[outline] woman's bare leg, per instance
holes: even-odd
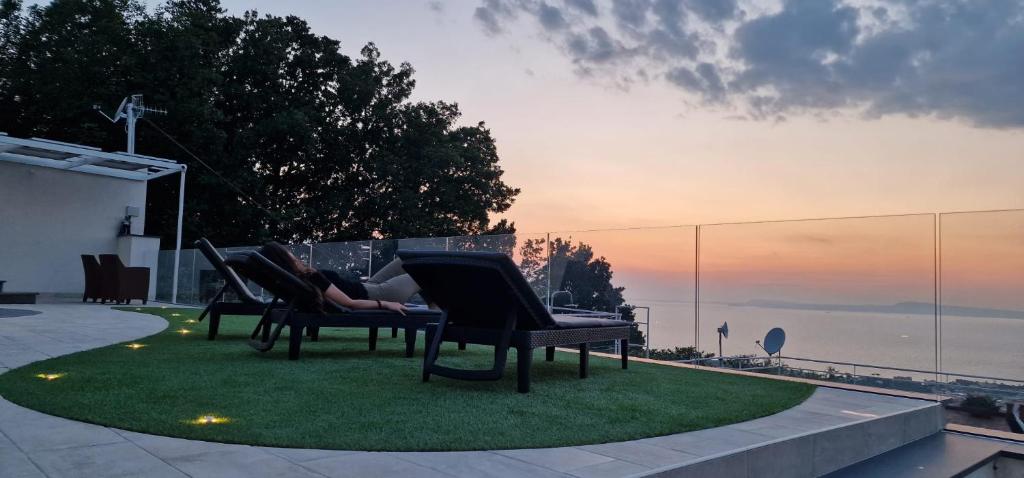
[[[370,300],[379,300],[403,303],[407,301],[421,289],[418,285],[408,274],[402,274],[380,283],[374,283],[368,282],[364,283],[368,296]]]
[[[396,257],[396,258],[367,279],[366,284],[382,284],[395,277],[402,275],[406,273],[402,267],[402,260]]]

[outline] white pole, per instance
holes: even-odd
[[[173,269],[172,288],[172,294],[171,303],[176,305],[177,301],[178,277],[182,237],[182,228],[183,212],[185,193],[185,184],[187,165],[181,165],[178,209],[176,237],[176,244]]]
[[[126,118],[127,128],[127,150],[128,154],[135,154],[135,140],[136,122],[137,118],[133,103],[129,102],[127,106],[127,114]]]

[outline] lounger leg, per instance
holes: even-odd
[[[554,361],[555,353],[555,347],[551,346],[553,347],[546,347],[546,353],[545,360],[549,362],[553,362]]]
[[[391,332],[391,337],[393,338],[397,338],[398,334],[398,328],[396,327],[392,327]]]
[[[423,365],[422,376],[422,381],[427,382],[430,376],[429,367],[429,357],[431,353],[433,341],[433,336],[434,338],[436,330],[432,325],[428,324],[425,328],[425,345]]]
[[[216,306],[227,289],[229,285],[224,285],[213,298],[198,318],[198,322],[202,322],[207,315],[211,313]]]
[[[447,320],[447,315],[443,314],[437,326],[427,325],[427,347],[424,356],[424,363],[422,377],[423,382],[427,382],[431,374],[431,368],[436,360],[443,337],[444,330]]]
[[[267,323],[265,327],[262,328],[261,334],[261,338],[262,342],[269,342],[271,334],[271,329],[273,324],[272,321]]]
[[[369,351],[375,351],[377,343],[379,330],[378,327],[371,327],[369,330]]]
[[[458,342],[458,350],[466,350],[467,344],[465,340],[465,339],[460,338]]]
[[[589,374],[589,343],[583,343],[579,345],[579,375],[581,379],[587,378]]]
[[[405,355],[408,359],[414,356],[417,329],[414,327],[410,327],[405,329],[405,344],[406,346]],[[397,328],[393,328],[393,330],[397,331]]]
[[[530,371],[532,363],[532,349],[528,347],[517,347],[517,391],[520,393],[528,393],[530,389]]]
[[[317,342],[319,338],[319,332],[320,328],[318,327],[311,327],[309,328],[310,332],[310,336],[312,342]]]
[[[629,343],[628,339],[620,339],[621,359],[621,365],[622,369],[628,369],[628,359]]]
[[[303,326],[290,325],[289,334],[289,347],[288,356],[289,360],[298,360],[303,337]]]
[[[221,316],[220,312],[216,310],[212,310],[209,315],[210,320],[208,326],[208,341],[214,341],[218,333]]]

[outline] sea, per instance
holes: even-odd
[[[785,331],[786,339],[781,352],[785,356],[916,370],[921,372],[894,371],[861,367],[830,365],[840,372],[887,377],[911,377],[916,380],[935,380],[935,371],[1024,381],[1024,319],[973,317],[945,315],[938,322],[933,315],[806,310],[700,303],[700,323],[695,325],[694,302],[632,298],[627,296],[627,303],[650,307],[650,328],[649,341],[652,348],[668,348],[694,345],[694,336],[698,337],[697,348],[719,354],[718,327],[727,322],[730,335],[722,340],[722,353],[726,356],[755,354],[761,356],[765,354],[754,341],[762,341],[769,330],[778,326]],[[823,371],[829,364],[789,361],[791,365]],[[645,321],[645,311],[637,310],[637,320]],[[641,331],[646,332],[645,325],[640,325]]]

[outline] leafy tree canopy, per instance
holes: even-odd
[[[169,0],[150,13],[138,0],[56,0],[44,6],[23,7],[20,0],[0,0],[0,130],[16,136],[37,136],[123,151],[125,138],[121,125],[113,126],[91,109],[96,103],[109,109],[129,93],[143,93],[148,104],[169,109],[169,115],[149,118],[245,192],[245,198],[178,149],[152,126],[140,121],[137,152],[188,163],[185,239],[206,235],[216,244],[248,244],[271,238],[295,241],[331,241],[377,237],[405,237],[514,232],[514,223],[490,224],[489,215],[506,211],[520,191],[504,183],[493,136],[484,124],[459,125],[460,111],[456,103],[409,101],[415,85],[411,64],[391,65],[371,42],[354,58],[342,54],[338,40],[314,34],[305,20],[293,16],[227,15],[217,0]],[[149,184],[147,232],[174,237],[178,180],[172,177]]]
[[[550,290],[552,294],[563,290],[571,294],[574,308],[592,311],[619,313],[624,320],[634,321],[633,307],[626,303],[623,294],[625,287],[614,287],[612,265],[604,256],[596,257],[590,244],[557,237],[549,241],[545,239],[525,239],[520,247],[519,266],[524,275],[541,298],[546,298],[548,293],[548,277],[550,273]],[[638,330],[634,329],[631,334],[630,343],[643,345],[646,339]]]

